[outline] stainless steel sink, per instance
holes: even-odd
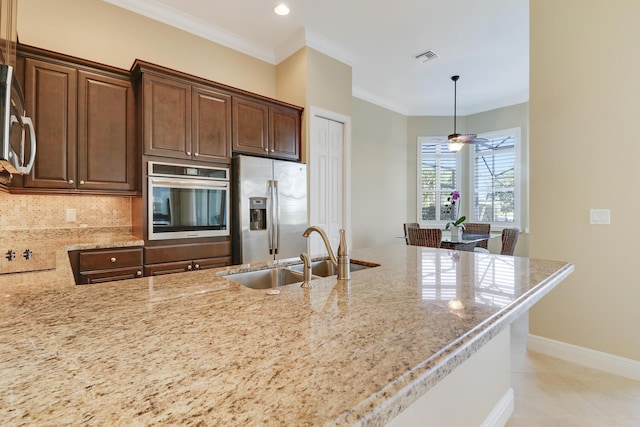
[[[312,262],[311,267],[313,276],[326,277],[330,276],[337,275],[337,272],[329,260],[322,260],[318,261]],[[366,269],[379,266],[378,264],[368,265],[357,263],[352,261],[350,264],[350,271],[353,272],[360,270]],[[297,264],[289,267],[291,269],[299,272],[303,272],[303,264]]]
[[[224,278],[241,284],[252,289],[267,289],[299,282],[303,282],[303,276],[302,272],[292,270],[292,269],[279,267],[281,268],[274,268],[231,274],[223,276]]]

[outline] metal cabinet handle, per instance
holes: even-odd
[[[200,265],[199,264],[195,264],[195,266],[194,266],[196,270],[199,269],[200,269]]]
[[[269,150],[269,149],[265,147],[264,150],[266,152],[270,151]]]
[[[272,153],[276,151],[273,149],[270,150]]]
[[[86,184],[85,183],[85,181],[84,180],[80,180],[79,184],[80,183],[82,185]]]
[[[193,266],[192,268],[192,265],[188,265],[187,268],[187,270],[190,270],[188,271],[192,270]]]
[[[188,151],[185,153],[190,156],[192,154],[190,153],[192,152]]]
[[[136,273],[136,276],[142,276],[142,271],[138,270]]]
[[[113,263],[117,262],[116,261],[116,257],[113,257],[109,260]]]
[[[73,180],[69,180],[68,182],[69,184],[73,184],[75,182]]]
[[[194,152],[194,156],[197,156],[195,157],[199,156],[199,154],[197,151],[195,154]]]

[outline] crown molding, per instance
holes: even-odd
[[[375,95],[361,88],[354,86],[352,88],[352,96],[381,107],[406,116],[410,115],[406,107],[401,106],[388,100]]]

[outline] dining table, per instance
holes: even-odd
[[[462,235],[454,238],[449,235],[447,236],[443,235],[440,248],[473,252],[477,244],[483,241],[486,241],[492,238],[500,237],[500,234],[480,234],[462,233]]]

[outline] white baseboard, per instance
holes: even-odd
[[[490,413],[481,425],[481,427],[504,427],[513,413],[514,411],[514,392],[513,388],[509,388]]]
[[[561,359],[578,364],[635,380],[640,381],[640,361],[633,360],[594,350],[538,336],[529,334],[527,340],[527,349]]]

